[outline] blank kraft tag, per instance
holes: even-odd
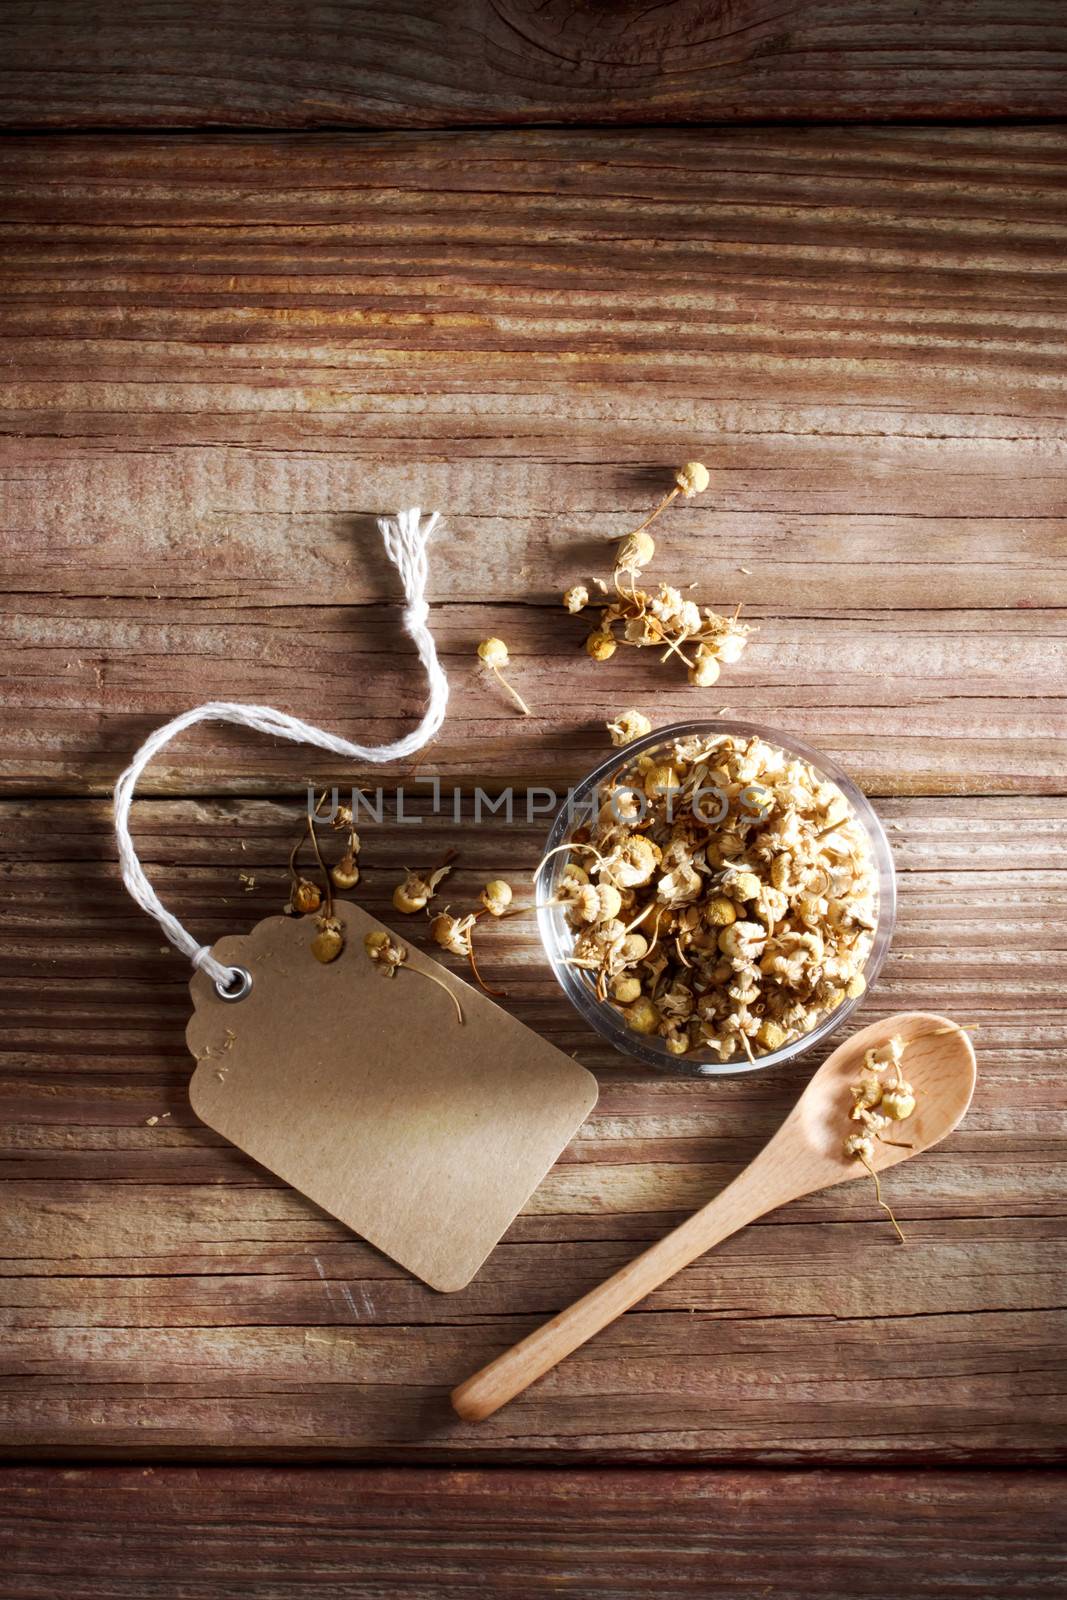
[[[336,902],[347,944],[337,960],[324,966],[310,953],[316,918],[269,917],[245,936],[224,937],[212,950],[218,960],[247,968],[254,980],[248,997],[233,1004],[220,999],[210,978],[198,971],[190,985],[195,1009],[186,1032],[196,1063],[189,1090],[192,1108],[204,1122],[435,1289],[454,1292],[467,1284],[593,1107],[598,1085],[590,1073],[398,935],[409,951],[407,964],[391,979],[363,951],[364,935],[383,926],[355,904]],[[422,974],[428,972],[448,985],[461,1002],[462,1026],[448,995]]]

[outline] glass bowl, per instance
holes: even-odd
[[[582,817],[582,807],[596,789],[632,764],[637,756],[680,738],[695,735],[732,734],[747,738],[754,736],[806,762],[839,787],[868,836],[878,879],[877,921],[870,954],[863,971],[869,993],[884,962],[893,934],[896,904],[895,873],[890,847],[881,823],[867,798],[834,761],[797,739],[764,726],[742,722],[712,720],[671,724],[617,750],[575,787],[552,823],[536,885],[539,928],[544,948],[557,981],[581,1017],[619,1052],[665,1073],[695,1077],[731,1075],[781,1065],[814,1048],[847,1020],[866,995],[846,999],[808,1034],[751,1062],[747,1057],[721,1062],[712,1050],[694,1051],[683,1057],[672,1055],[657,1037],[640,1035],[629,1028],[614,1005],[597,999],[589,974],[566,963],[575,938],[562,906],[550,904],[569,857],[556,847],[565,844]]]

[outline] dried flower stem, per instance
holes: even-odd
[[[406,967],[398,969],[414,973],[428,979],[442,989],[451,999],[456,1010],[458,1022],[462,1025],[464,1021],[462,1010],[458,997],[444,981],[436,975],[415,967]]]
[[[563,851],[572,852],[576,850],[582,850],[592,854],[597,859],[598,863],[603,863],[605,857],[591,844],[571,841],[560,845],[546,852],[531,875],[532,879],[536,880],[546,862],[554,855]]]
[[[477,982],[484,992],[495,998],[506,998],[506,991],[495,989],[486,984],[480,973],[475,956],[473,946],[473,940],[468,932],[467,945],[467,954],[470,967]]]
[[[981,1028],[981,1023],[967,1024],[953,1024],[948,1026],[923,1032],[912,1036],[908,1039],[907,1043],[912,1044],[922,1039],[934,1037],[941,1037],[957,1033],[968,1034]]]
[[[900,1243],[905,1244],[906,1240],[894,1214],[888,1204],[882,1199],[880,1181],[877,1173],[869,1161],[861,1152],[857,1152],[857,1157],[870,1174],[874,1182],[877,1204],[888,1215],[897,1234]]]
[[[689,635],[683,634],[680,638],[671,640],[664,640],[666,647],[660,659],[661,663],[665,663],[672,654],[677,654],[682,661],[688,668],[692,669],[694,665],[693,661],[684,652],[681,647],[683,643],[689,642]]]
[[[324,914],[328,918],[333,916],[333,907],[332,881],[323,859],[319,845],[312,815],[308,814],[306,820],[307,830],[318,865],[323,875],[326,887],[325,910]]]
[[[299,881],[299,875],[296,868],[296,860],[300,850],[304,842],[305,835],[302,830],[289,854],[288,861],[288,869],[290,877],[294,885]]]
[[[681,491],[680,486],[675,485],[664,497],[661,501],[639,526],[621,537],[625,538],[644,531],[668,508]],[[606,542],[618,542],[618,535]]]
[[[504,677],[499,668],[491,665],[491,670],[522,713],[527,716],[531,715],[530,709],[520,694]]]

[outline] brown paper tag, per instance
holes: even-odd
[[[466,1286],[590,1111],[598,1095],[594,1076],[399,935],[409,952],[407,966],[391,978],[363,952],[364,935],[383,926],[353,903],[337,902],[347,943],[339,959],[324,966],[309,951],[317,919],[278,916],[261,922],[248,935],[223,938],[212,951],[220,961],[245,967],[253,977],[252,991],[238,1003],[222,1001],[208,976],[197,972],[190,985],[195,1008],[186,1037],[197,1064],[190,1083],[190,1102],[200,1119],[431,1286],[450,1292]],[[462,1026],[448,995],[420,974],[427,972],[446,983],[461,1002]]]

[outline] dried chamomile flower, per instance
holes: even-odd
[[[338,805],[330,821],[330,825],[335,831],[348,833],[347,851],[354,856],[358,856],[361,849],[361,839],[354,827],[354,821],[352,809],[346,805]]]
[[[318,924],[318,931],[311,942],[311,951],[317,960],[327,965],[337,959],[344,947],[343,924],[335,917],[323,917]]]
[[[654,841],[641,834],[631,834],[621,840],[608,858],[604,869],[618,886],[624,890],[640,887],[649,883],[662,860],[662,851]]]
[[[727,665],[737,663],[747,643],[747,637],[751,629],[745,624],[740,623],[736,617],[730,618],[716,618],[710,629],[715,636],[708,641],[706,648],[713,651],[719,663]],[[706,611],[705,616],[710,622],[714,614]]]
[[[905,1120],[913,1114],[917,1102],[911,1085],[905,1082],[888,1088],[883,1091],[880,1104],[887,1116],[895,1121]]]
[[[720,666],[717,658],[709,645],[704,644],[698,647],[692,664],[688,670],[689,683],[697,687],[709,687],[715,684],[720,675]]]
[[[572,614],[579,614],[589,602],[589,591],[585,585],[578,584],[572,586],[565,591],[563,597],[563,603],[567,611]]]
[[[606,724],[613,746],[622,747],[650,733],[652,726],[650,719],[642,713],[632,708],[618,714],[614,720]]]
[[[616,572],[634,576],[650,563],[655,553],[655,543],[651,535],[641,529],[623,539],[620,543],[616,558]]]
[[[881,1129],[888,1126],[890,1119],[877,1110],[868,1108],[858,1103],[854,1103],[850,1112],[850,1120],[862,1122],[869,1132],[880,1133]]]
[[[612,884],[606,882],[596,886],[588,884],[581,888],[574,897],[574,915],[583,922],[600,923],[612,921],[617,917],[622,907],[622,899],[620,891]]]
[[[760,955],[765,946],[767,938],[766,931],[761,924],[742,920],[738,920],[720,931],[717,942],[719,950],[725,955],[738,960],[750,962]]]
[[[454,916],[446,909],[434,917],[430,924],[430,936],[438,945],[452,953],[467,958],[470,952],[471,938],[471,931],[475,925],[475,917],[469,914],[461,919]]]
[[[621,974],[612,981],[610,991],[613,999],[621,1004],[628,1005],[635,1001],[640,997],[642,989],[641,979],[627,974]]]
[[[394,908],[404,914],[412,914],[425,908],[433,892],[431,884],[416,874],[409,872],[401,884],[394,888],[391,899]]]
[[[430,922],[430,935],[438,945],[451,953],[466,959],[479,986],[488,994],[499,997],[502,992],[489,987],[483,979],[476,960],[473,942],[473,931],[477,923],[477,912],[461,917],[455,917],[446,909]]]
[[[495,637],[490,637],[480,642],[478,646],[478,656],[489,669],[493,670],[507,665],[509,661],[509,651],[503,640]]]
[[[754,872],[732,867],[723,872],[722,886],[726,893],[739,902],[754,901],[760,896],[762,886],[759,878]]]
[[[704,917],[707,924],[710,928],[724,928],[729,926],[737,920],[737,911],[733,900],[724,895],[716,895],[704,906]]]
[[[487,669],[493,673],[517,706],[523,715],[530,715],[529,708],[519,693],[503,676],[501,669],[509,664],[509,651],[503,640],[493,637],[480,641],[477,652],[479,657]]]
[[[779,1023],[770,1018],[765,1018],[757,1030],[756,1038],[767,1052],[773,1052],[783,1047],[788,1041],[788,1035],[786,1029]]]
[[[398,968],[407,961],[408,949],[385,930],[373,930],[364,936],[364,949],[370,959],[384,968],[389,976],[393,976]]]
[[[850,1086],[850,1091],[853,1097],[854,1105],[866,1108],[875,1108],[882,1099],[883,1089],[881,1081],[877,1074],[869,1072],[864,1072],[857,1083]]]
[[[301,877],[297,879],[292,889],[290,902],[293,910],[302,915],[316,912],[320,907],[322,899],[321,889],[312,881]]]
[[[635,648],[661,647],[664,662],[675,655],[688,668],[691,682],[706,687],[716,681],[720,664],[737,659],[751,630],[735,616],[728,620],[684,597],[679,590],[665,584],[651,594],[620,581],[635,575],[631,560],[615,572],[616,599],[601,612],[600,626],[595,637],[608,636],[614,641],[617,626],[621,631],[618,642]]]
[[[561,900],[575,895],[576,891],[589,882],[588,875],[583,868],[574,863],[567,863],[562,872],[557,889],[558,896]]]
[[[354,827],[353,811],[349,805],[337,805],[329,824],[336,831],[346,833],[347,839],[344,852],[339,860],[330,870],[330,876],[333,886],[343,891],[353,888],[360,880],[360,871],[357,860],[361,849],[360,838]]]
[[[450,851],[440,866],[424,876],[408,871],[404,881],[393,890],[392,903],[395,909],[404,914],[412,914],[424,909],[435,894],[438,885],[449,872],[454,853]]]
[[[877,1073],[883,1071],[888,1067],[893,1069],[895,1075],[898,1079],[902,1076],[901,1067],[906,1047],[903,1040],[898,1036],[893,1036],[884,1047],[868,1049],[865,1053],[865,1066],[868,1071]]]
[[[445,982],[434,974],[406,965],[409,953],[406,947],[384,929],[369,932],[364,939],[364,948],[367,955],[374,963],[382,967],[385,976],[395,978],[398,971],[405,971],[425,978],[434,983],[448,995],[455,1008],[458,1022],[462,1024],[464,1019],[459,999]]]
[[[360,870],[354,855],[348,850],[330,870],[330,874],[334,887],[343,891],[353,888],[359,882]]]
[[[649,1035],[657,1032],[661,1019],[660,1014],[653,1002],[647,996],[641,996],[624,1008],[623,1015],[631,1030],[642,1035]]]
[[[681,783],[677,768],[670,761],[654,762],[645,769],[643,786],[645,795],[650,798],[667,795],[680,789]]]
[[[511,905],[513,898],[513,891],[511,887],[504,879],[494,879],[487,883],[481,892],[480,899],[486,910],[495,917],[503,916]]]
[[[687,462],[677,470],[675,477],[675,483],[685,498],[691,498],[707,489],[711,477],[705,466],[698,462]]]
[[[618,644],[610,630],[601,629],[595,631],[588,636],[585,643],[586,653],[593,659],[599,661],[609,660],[614,654]]]
[[[357,859],[361,848],[360,838],[355,829],[352,808],[343,805],[337,807],[331,821],[331,826],[337,831],[347,833],[346,847],[342,856],[331,868],[329,874],[333,887],[345,892],[356,886],[360,878],[360,870]]]

